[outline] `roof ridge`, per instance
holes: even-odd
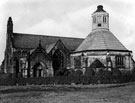
[[[80,44],[84,39],[83,37],[83,39],[81,38],[65,37],[56,36],[42,35],[25,34],[23,34],[25,33],[12,33],[14,34],[13,38],[13,42],[14,48],[24,48],[28,49],[26,48],[30,49],[30,48],[32,49],[37,47],[38,46],[37,42],[38,43],[40,39],[42,42],[42,47],[45,48],[47,44],[48,45],[55,43],[59,40],[62,40],[63,44],[64,42],[65,47],[72,51],[74,51]]]
[[[70,37],[58,36],[49,35],[45,35],[35,34],[21,33],[16,33],[14,32],[13,34],[19,35],[32,36],[42,36],[51,37],[62,38],[75,39],[84,39],[86,38],[82,38]]]

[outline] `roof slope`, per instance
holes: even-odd
[[[51,44],[47,45],[46,46],[46,52],[48,53],[55,47],[56,43]]]
[[[66,47],[68,50],[72,51],[76,50],[77,47],[81,44],[84,39],[80,38],[63,37],[53,36],[39,35],[25,34],[17,33],[13,33],[13,46],[16,48],[23,48],[30,49],[37,48],[39,43],[39,40],[41,40],[42,47],[45,48],[47,44],[48,45],[55,43],[60,39]]]
[[[76,51],[80,51],[93,50],[117,50],[128,51],[116,37],[108,30],[99,29],[101,30],[92,31],[86,38],[82,43],[76,50]]]

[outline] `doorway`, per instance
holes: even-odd
[[[33,67],[33,77],[43,77],[43,70],[44,66],[40,63],[36,63]]]

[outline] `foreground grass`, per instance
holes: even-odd
[[[0,87],[0,103],[135,103],[135,83],[131,84],[132,83],[128,84],[112,85],[93,85],[81,86],[83,85],[75,86],[76,85],[68,86],[42,86],[44,85],[36,86],[22,86],[4,87]]]

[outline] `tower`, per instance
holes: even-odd
[[[13,67],[12,62],[13,64],[13,57],[12,59],[13,53],[13,47],[12,43],[13,33],[13,24],[12,19],[13,18],[9,17],[7,23],[7,29],[6,42],[5,56],[5,60],[4,63],[5,61],[4,68],[4,72],[7,73],[9,71],[13,71]]]
[[[97,10],[92,14],[92,30],[102,29],[106,29],[109,30],[109,14],[104,10],[102,5],[98,5],[100,6],[97,6]]]

